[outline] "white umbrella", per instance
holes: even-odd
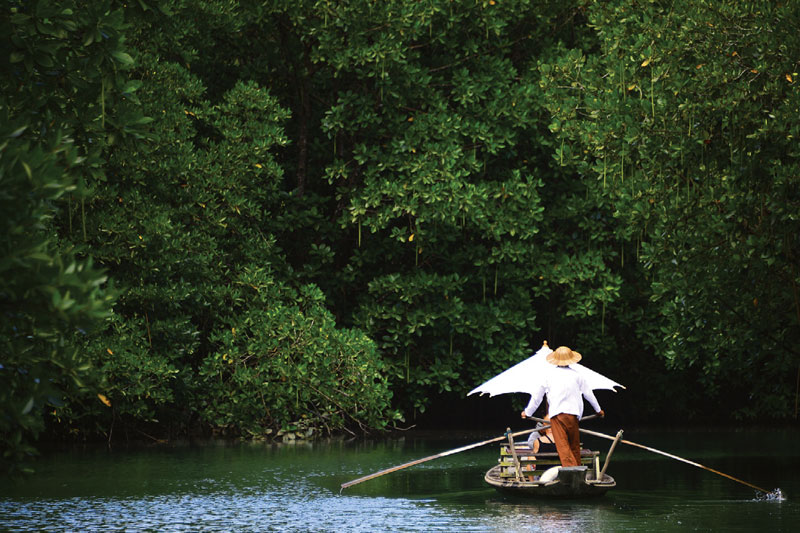
[[[542,347],[535,354],[494,377],[472,390],[468,395],[478,393],[493,396],[508,393],[521,393],[534,394],[544,375],[554,366],[546,361],[547,355],[553,352],[545,341]],[[578,363],[573,363],[568,366],[579,372],[591,389],[605,389],[617,392],[614,387],[626,388],[624,386]]]

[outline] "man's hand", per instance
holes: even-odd
[[[597,415],[602,418],[604,418],[605,414],[603,410],[601,410],[597,412]]]
[[[521,413],[521,418],[526,420],[527,416],[524,410]]]

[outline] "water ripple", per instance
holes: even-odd
[[[485,522],[474,517],[463,519],[440,510],[433,502],[388,498],[307,495],[301,498],[291,495],[269,492],[247,495],[220,492],[211,494],[169,495],[141,498],[77,498],[20,502],[9,500],[0,500],[0,526],[9,531],[127,531],[131,532],[166,531],[340,531],[345,523],[348,531],[484,531],[488,528]]]
[[[776,490],[777,498],[753,500],[751,492],[723,478],[689,468],[676,468],[667,461],[629,461],[621,454],[613,466],[619,487],[602,499],[586,502],[506,501],[483,482],[484,469],[497,460],[493,450],[455,456],[374,479],[339,493],[340,484],[372,472],[460,444],[436,441],[426,447],[410,441],[407,448],[392,442],[381,444],[280,447],[241,445],[55,454],[39,463],[38,474],[18,486],[0,485],[0,531],[39,531],[62,532],[84,531],[171,532],[196,531],[365,532],[580,532],[719,530],[732,531],[800,531],[800,504]],[[751,467],[741,475],[763,486],[780,484],[788,494],[798,494],[800,483],[792,474],[800,465],[793,451],[782,455],[768,454],[731,465],[739,470]]]

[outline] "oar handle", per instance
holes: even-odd
[[[536,417],[530,416],[532,417],[526,417],[537,422],[543,423],[545,424],[549,424],[549,421]],[[597,418],[600,416],[598,414],[591,414],[593,415],[589,415],[582,417],[580,420],[582,421]]]

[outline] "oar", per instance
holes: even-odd
[[[742,484],[767,494],[772,492],[722,472],[687,459],[647,446],[623,439],[622,438],[619,442],[636,447],[677,460],[696,467],[706,470]],[[587,434],[615,441],[615,437],[605,434],[581,428],[580,431]],[[533,418],[534,420],[543,421],[543,420]]]
[[[419,459],[400,465],[382,470],[342,484],[341,485],[340,494],[343,489],[377,477],[432,460],[458,453],[503,440],[508,438],[509,434],[507,433],[502,436],[439,453],[431,456]],[[528,434],[537,428],[530,428],[528,429],[510,434],[511,437],[516,437],[524,434]],[[536,420],[548,425],[538,429],[540,430],[550,428],[549,423],[543,420],[532,418]],[[595,417],[598,415],[590,415],[583,418],[584,421]]]
[[[382,470],[342,484],[340,491],[344,489],[368,480],[412,466],[443,457],[451,455],[503,440],[508,438],[508,433],[498,437],[446,451],[427,457],[415,460],[407,463]],[[531,428],[510,434],[510,436],[514,437],[529,433],[534,430]]]

